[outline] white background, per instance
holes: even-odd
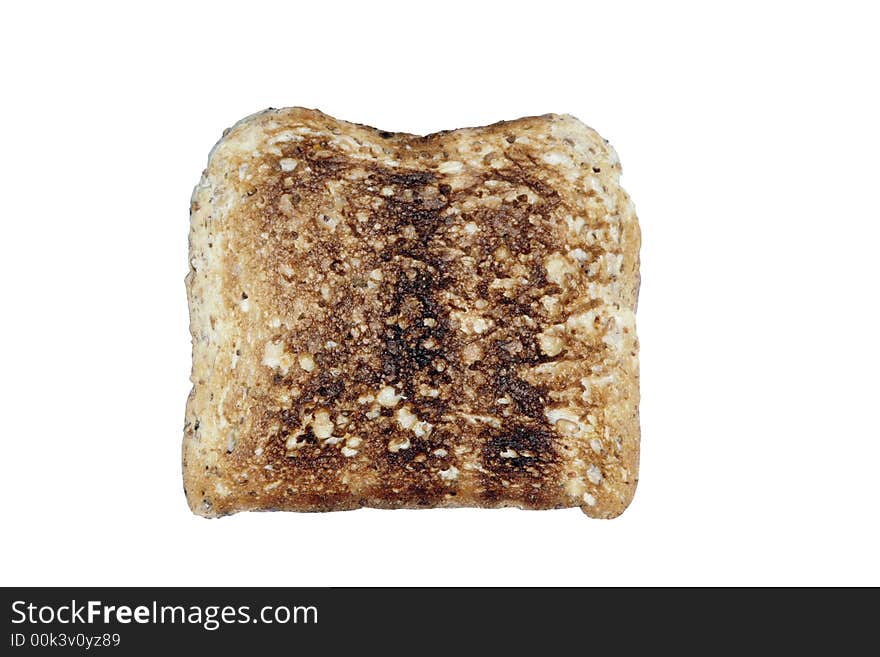
[[[878,277],[880,154],[877,16],[870,3],[656,3],[356,3],[248,2],[236,3],[52,4],[6,3],[0,13],[2,228],[2,466],[3,532],[0,583],[7,585],[114,585],[733,584],[880,584]],[[390,130],[422,133],[552,111],[572,113],[600,131],[616,148],[643,227],[643,283],[638,316],[642,353],[642,468],[638,494],[629,510],[615,521],[590,520],[577,509],[545,512],[458,510],[242,515],[211,521],[192,516],[183,497],[179,459],[191,356],[185,290],[189,199],[211,147],[226,126],[259,109],[288,105],[317,107],[332,115]]]

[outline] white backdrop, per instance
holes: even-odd
[[[877,18],[871,3],[732,3],[724,10],[705,3],[558,3],[264,3],[234,3],[54,4],[9,3],[0,8],[2,222],[2,498],[5,502],[0,584],[13,585],[831,584],[880,584],[878,377],[878,273],[880,151]],[[314,106],[336,117],[391,130],[422,133],[552,111],[572,113],[601,132],[618,150],[643,229],[643,284],[637,320],[642,348],[642,462],[640,486],[630,510],[614,522],[590,520],[579,511],[456,510],[240,515],[212,521],[191,516],[183,497],[179,458],[191,355],[185,289],[189,197],[221,130],[258,109],[290,105]]]

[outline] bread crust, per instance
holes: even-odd
[[[192,512],[209,518],[247,510],[327,511],[359,508],[508,507],[539,509],[579,506],[591,517],[617,517],[631,501],[639,475],[638,344],[634,322],[639,284],[640,232],[633,205],[619,184],[620,165],[614,150],[594,131],[571,116],[553,114],[421,136],[387,132],[334,119],[316,110],[289,108],[259,112],[235,124],[214,147],[191,202],[190,269],[186,279],[193,346],[192,390],[187,403],[183,447],[184,489]]]

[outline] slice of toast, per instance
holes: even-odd
[[[614,150],[597,133],[569,115],[547,115],[423,136],[388,132],[337,120],[315,110],[293,108],[260,112],[234,125],[214,148],[191,202],[190,271],[186,279],[193,344],[192,390],[187,403],[183,453],[184,487],[192,511],[206,517],[248,510],[328,511],[360,508],[505,507],[540,509],[580,506],[590,517],[618,516],[632,499],[639,474],[638,343],[635,330],[640,234],[632,202],[618,184],[620,165]]]

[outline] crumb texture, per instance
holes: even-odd
[[[635,327],[640,235],[633,205],[618,183],[620,165],[613,149],[595,132],[569,115],[548,115],[424,136],[386,132],[334,119],[317,111],[296,108],[264,111],[237,123],[216,145],[192,199],[188,288],[193,344],[193,387],[187,405],[183,453],[185,494],[194,513],[212,517],[247,510],[326,511],[369,507],[508,506],[537,509],[579,506],[591,517],[615,517],[630,503],[638,477],[638,344]]]

